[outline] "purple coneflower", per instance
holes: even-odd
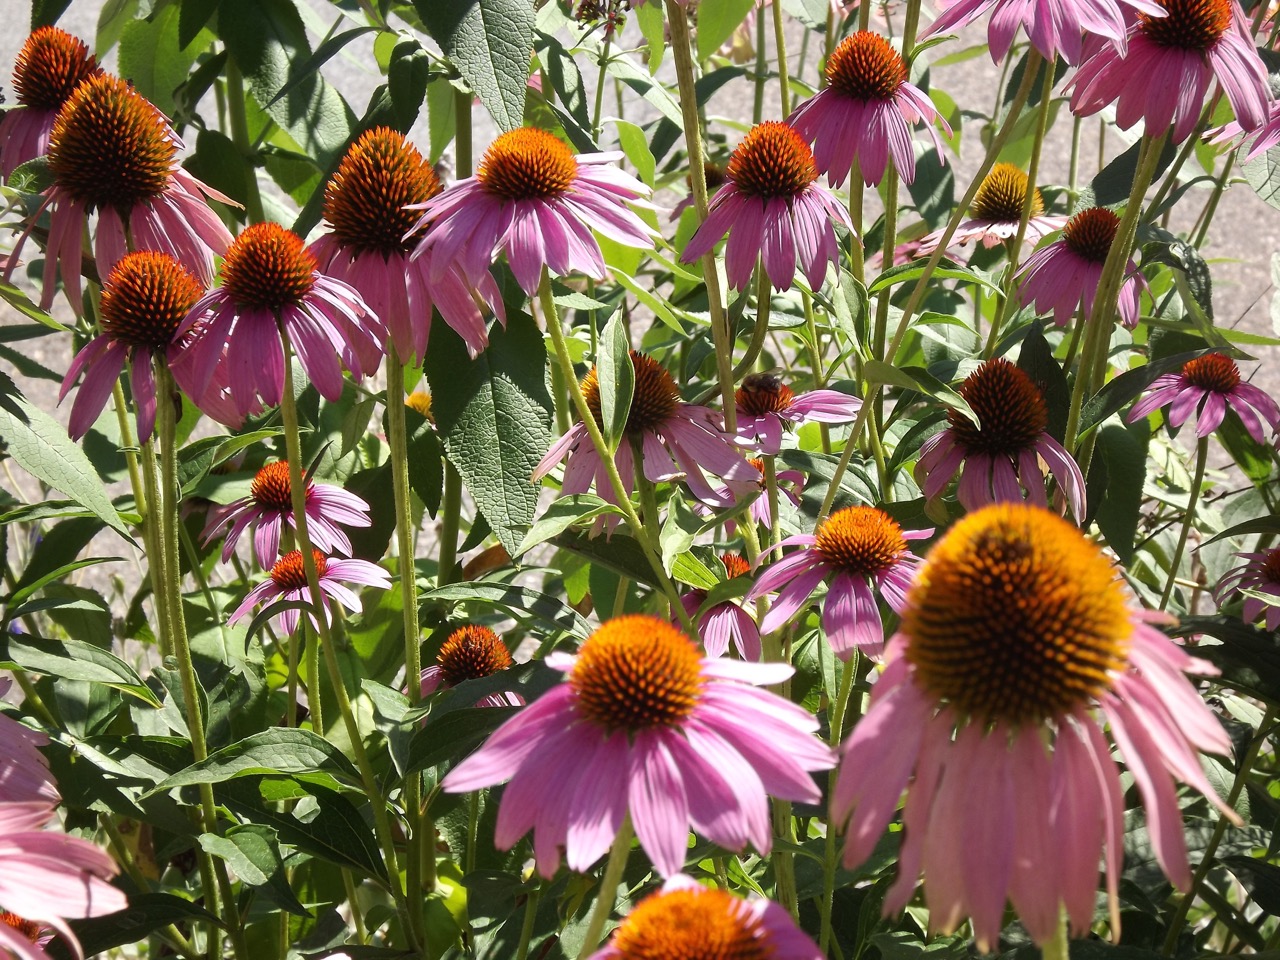
[[[55,26],[44,26],[34,31],[26,40],[16,60],[13,72],[13,88],[18,104],[0,119],[0,171],[6,179],[23,163],[46,154],[55,119],[60,108],[78,85],[90,76],[101,72],[94,57],[84,42]]]
[[[971,218],[959,224],[951,240],[951,245],[963,246],[978,240],[987,249],[1012,240],[1017,236],[1028,188],[1033,190],[1031,209],[1023,241],[1033,243],[1064,226],[1068,218],[1044,214],[1044,203],[1039,190],[1030,186],[1027,174],[1015,165],[1002,162],[994,165],[981,184],[970,209]],[[926,257],[933,253],[941,241],[944,231],[940,229],[921,238],[915,251],[916,257]]]
[[[478,284],[501,250],[522,290],[531,295],[537,290],[544,266],[553,277],[579,273],[598,280],[605,277],[605,262],[593,230],[623,245],[651,249],[656,234],[628,205],[642,205],[650,192],[642,183],[613,164],[620,153],[599,153],[575,156],[561,140],[542,130],[527,127],[501,134],[486,151],[475,176],[452,185],[439,196],[419,206],[422,215],[413,229],[429,228],[413,253],[416,257],[432,251],[431,280],[436,281],[457,261],[468,280]]]
[[[275,223],[265,222],[248,226],[229,247],[222,268],[222,285],[212,290],[193,307],[181,332],[198,330],[199,335],[183,349],[186,355],[179,383],[198,397],[219,366],[225,363],[232,397],[240,413],[247,414],[259,398],[270,407],[280,403],[284,390],[285,360],[281,333],[286,333],[301,365],[322,396],[335,402],[343,392],[343,364],[359,379],[376,372],[388,335],[381,319],[370,311],[354,288],[319,272],[317,261],[297,235]]]
[[[374,563],[357,559],[333,559],[314,549],[312,553],[317,569],[319,586],[323,594],[353,612],[361,612],[360,598],[341,581],[385,589],[391,587],[391,578],[384,569]],[[275,562],[267,579],[252,589],[230,617],[229,622],[234,623],[246,616],[257,605],[278,600],[311,602],[301,550],[293,550]],[[281,629],[291,635],[299,624],[299,609],[289,608],[278,613]],[[314,609],[309,609],[306,613],[313,627],[318,627]],[[322,612],[327,622],[329,615],[327,609]]]
[[[626,816],[631,817],[640,845],[660,874],[671,877],[683,868],[690,827],[727,850],[742,851],[749,844],[764,856],[771,848],[768,796],[811,803],[821,796],[809,773],[832,766],[830,751],[815,735],[818,723],[810,713],[753,685],[778,683],[793,672],[789,665],[702,658],[692,640],[669,623],[645,614],[609,619],[586,640],[576,655],[558,652],[547,656],[546,664],[567,674],[566,680],[506,722],[473,754],[456,766],[441,784],[447,792],[469,792],[508,780],[497,818],[495,844],[507,850],[532,828],[537,869],[546,878],[556,873],[563,852],[570,870],[585,871],[610,848]]]
[[[1054,936],[1064,910],[1074,933],[1087,935],[1093,922],[1100,860],[1104,861],[1113,935],[1118,929],[1117,887],[1124,850],[1124,786],[1102,727],[1108,725],[1145,806],[1155,858],[1177,888],[1188,889],[1190,874],[1174,777],[1189,783],[1235,823],[1239,821],[1207,782],[1197,752],[1230,754],[1232,746],[1221,725],[1182,673],[1213,674],[1214,667],[1191,657],[1151,625],[1167,618],[1139,609],[1104,553],[1070,523],[1039,507],[1002,503],[965,516],[933,547],[916,577],[866,715],[846,742],[832,802],[832,827],[847,823],[846,865],[859,865],[876,847],[906,790],[898,874],[883,903],[886,914],[903,910],[923,870],[931,932],[951,932],[968,916],[983,954],[995,949],[1008,899],[1034,940],[1041,945]]]
[[[1048,411],[1042,394],[1026,373],[1001,357],[985,362],[965,379],[958,392],[980,420],[976,424],[959,411],[947,410],[949,426],[922,445],[915,473],[927,500],[938,498],[957,472],[961,473],[956,495],[965,510],[974,510],[989,503],[1024,500],[1043,506],[1047,505],[1042,460],[1062,491],[1074,517],[1084,517],[1084,480],[1076,461],[1047,431]]]
[[[1246,131],[1238,120],[1234,120],[1223,126],[1207,132],[1205,136],[1208,142],[1214,145],[1219,145],[1237,139],[1236,147],[1244,152],[1240,159],[1242,163],[1250,162],[1280,143],[1280,102],[1272,101],[1268,106],[1267,118],[1262,126],[1252,131]]]
[[[709,192],[714,191],[721,187],[726,179],[726,172],[723,166],[708,161],[703,163],[704,169],[705,185]],[[672,221],[678,221],[685,210],[694,208],[695,201],[692,189],[691,177],[686,173],[686,183],[690,192],[677,203],[668,217]]]
[[[1255,130],[1267,120],[1271,98],[1266,69],[1256,51],[1247,20],[1236,0],[1155,0],[1167,15],[1162,17],[1141,13],[1130,31],[1127,54],[1108,46],[1101,46],[1081,64],[1073,80],[1070,109],[1079,116],[1093,115],[1114,101],[1118,126],[1125,130],[1143,118],[1148,136],[1159,136],[1172,126],[1174,143],[1184,141],[1199,122],[1205,97],[1215,79],[1227,96],[1242,130]]]
[[[292,504],[289,465],[285,460],[265,464],[257,473],[251,483],[249,496],[213,510],[202,534],[205,545],[229,525],[222,552],[223,563],[229,561],[241,536],[247,528],[253,527],[255,552],[259,565],[264,569],[271,567],[279,557],[281,533],[284,528],[297,529]],[[308,536],[315,547],[327,554],[351,555],[353,545],[341,526],[370,527],[369,506],[363,499],[335,485],[315,483],[307,479],[305,498]]]
[[[1230,593],[1246,591],[1272,598],[1268,600],[1262,597],[1245,595],[1243,599],[1243,619],[1250,624],[1265,615],[1265,629],[1273,632],[1280,628],[1280,547],[1260,552],[1237,554],[1245,563],[1228,570],[1214,591],[1215,600],[1221,607]]]
[[[762,373],[748,375],[735,393],[739,440],[755,447],[764,455],[776,455],[780,451],[783,431],[794,424],[810,422],[833,424],[848,423],[855,419],[861,406],[861,400],[836,390],[819,389],[798,396],[776,376]]]
[[[952,128],[939,115],[929,96],[909,82],[906,63],[881,35],[870,31],[859,31],[844,39],[832,52],[825,66],[826,87],[794,109],[787,122],[812,146],[818,171],[828,176],[836,187],[843,186],[856,159],[865,184],[873,186],[880,184],[890,158],[904,183],[914,182],[916,162],[911,140],[911,126],[923,121],[942,159],[942,143],[933,124],[939,121],[950,137]]]
[[[0,737],[6,748],[5,762],[0,763],[0,808],[14,804],[28,804],[33,810],[39,807],[51,809],[59,802],[60,796],[49,772],[47,760],[39,748],[49,743],[46,735],[0,713]],[[9,677],[0,680],[0,698],[7,694],[13,682]]]
[[[760,661],[763,656],[759,629],[753,617],[737,603],[729,599],[713,606],[699,617],[695,625],[708,658],[719,658],[726,654],[731,643],[743,660]],[[723,553],[720,558],[728,580],[747,575],[750,570],[749,565],[738,553]],[[699,588],[681,594],[682,606],[690,619],[694,618],[707,599],[708,592]]]
[[[467,624],[453,631],[444,641],[434,663],[421,672],[421,695],[425,698],[440,689],[448,689],[466,681],[483,678],[510,668],[513,661],[508,649],[500,637],[489,627],[477,624]],[[516,693],[492,693],[476,701],[475,706],[522,706],[525,700]]]
[[[1274,433],[1280,430],[1280,406],[1268,393],[1242,380],[1236,362],[1223,354],[1209,353],[1185,363],[1180,372],[1161,375],[1154,380],[1148,393],[1134,405],[1127,418],[1128,422],[1133,422],[1168,404],[1167,421],[1172,428],[1179,427],[1198,411],[1195,433],[1199,437],[1206,437],[1222,425],[1228,407],[1236,413],[1252,438],[1259,443],[1265,443],[1264,419]]]
[[[818,585],[830,578],[822,610],[822,627],[837,657],[847,660],[857,651],[877,659],[883,651],[884,631],[875,593],[878,588],[893,610],[901,611],[909,584],[921,560],[909,552],[906,541],[932,537],[933,529],[906,531],[883,511],[875,507],[857,506],[838,510],[820,524],[813,535],[796,535],[783,540],[779,546],[799,545],[805,548],[767,567],[745,598],[750,601],[774,591],[781,591],[761,622],[761,631],[767,635],[783,626],[808,604]]]
[[[840,252],[833,225],[838,222],[850,230],[854,229],[848,213],[827,188],[817,183],[818,172],[812,152],[802,137],[785,122],[767,121],[752,128],[729,158],[726,181],[710,202],[709,215],[690,240],[681,258],[684,263],[692,263],[709,253],[726,233],[725,264],[730,287],[743,290],[749,283],[758,259],[761,263],[773,287],[784,291],[792,286],[798,262],[812,290],[822,286],[829,264],[838,262]]]
[[[1039,314],[1052,312],[1057,325],[1065,328],[1078,307],[1086,318],[1090,315],[1103,269],[1121,218],[1104,207],[1092,207],[1074,214],[1064,226],[1061,238],[1032,253],[1018,272],[1020,300],[1023,305],[1032,303]],[[1141,291],[1146,282],[1131,258],[1126,265],[1125,278],[1120,289],[1117,310],[1125,328],[1133,329],[1138,322]]]

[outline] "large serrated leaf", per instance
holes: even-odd
[[[220,783],[240,776],[258,773],[301,774],[323,770],[359,783],[359,774],[349,760],[332,744],[314,732],[302,729],[281,728],[267,730],[226,747],[162,781],[149,793],[158,793],[182,786],[205,783]]]
[[[180,5],[170,5],[157,11],[150,20],[135,20],[127,24],[121,35],[118,54],[120,76],[129,81],[167,116],[173,116],[175,111],[174,91],[185,81],[198,53],[207,45],[208,37],[198,44],[200,31],[185,45],[180,40]]]

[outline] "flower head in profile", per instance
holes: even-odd
[[[1032,253],[1018,272],[1020,297],[1023,305],[1031,303],[1039,314],[1052,312],[1057,326],[1065,327],[1078,308],[1086,318],[1091,314],[1103,268],[1120,223],[1120,216],[1103,207],[1091,207],[1074,214],[1064,226],[1061,238]],[[1129,259],[1119,295],[1117,310],[1124,326],[1132,330],[1138,322],[1141,290],[1146,284],[1134,261]]]
[[[726,179],[726,169],[721,165],[704,160],[704,177],[706,189],[709,193],[719,189],[724,183]],[[679,220],[684,211],[695,207],[695,199],[692,190],[692,178],[687,173],[685,178],[689,193],[678,202],[670,213],[669,218],[673,222]]]
[[[314,548],[312,554],[317,570],[319,587],[325,597],[356,613],[362,609],[358,595],[348,587],[348,583],[388,589],[392,581],[385,570],[376,564],[358,559],[331,558]],[[229,618],[229,623],[234,623],[248,615],[255,606],[279,600],[310,603],[311,597],[301,551],[294,550],[282,556],[272,567],[267,579],[253,588]],[[299,609],[290,607],[279,612],[278,617],[284,633],[292,634],[299,624]],[[313,627],[318,627],[315,609],[307,609],[307,616]],[[329,615],[327,607],[322,613],[328,623]]]
[[[902,181],[910,185],[914,181],[916,161],[911,139],[911,127],[923,120],[941,159],[943,146],[934,125],[938,121],[950,137],[951,127],[941,118],[929,96],[908,81],[907,67],[901,55],[878,33],[860,30],[840,41],[825,64],[826,86],[795,109],[787,121],[812,147],[818,171],[828,176],[836,188],[843,185],[856,161],[864,182],[871,187],[881,183],[890,158]]]
[[[1238,365],[1230,358],[1220,353],[1207,353],[1184,364],[1178,373],[1163,374],[1154,380],[1148,393],[1134,405],[1127,417],[1128,422],[1134,422],[1165,406],[1169,407],[1166,417],[1171,428],[1178,428],[1193,415],[1197,414],[1195,432],[1198,437],[1206,437],[1220,427],[1229,408],[1236,413],[1252,438],[1260,444],[1266,442],[1266,426],[1273,435],[1280,430],[1280,408],[1275,399],[1259,388],[1242,380]]]
[[[950,241],[952,245],[963,246],[976,241],[988,249],[1010,241],[1017,236],[1028,189],[1032,189],[1032,203],[1023,241],[1033,243],[1065,225],[1067,218],[1044,214],[1045,207],[1039,189],[1030,185],[1027,174],[1015,165],[1002,162],[994,165],[979,187],[970,210],[971,218],[960,223]],[[920,257],[928,256],[936,250],[945,232],[940,229],[922,237],[914,255]]]
[[[1064,495],[1073,517],[1084,517],[1084,478],[1072,456],[1047,432],[1048,408],[1040,391],[1025,372],[1001,357],[986,361],[965,380],[958,391],[979,420],[976,424],[960,411],[948,410],[948,427],[922,445],[915,473],[927,500],[938,498],[958,471],[961,475],[956,496],[967,511],[995,502],[1027,499],[1041,506],[1047,505],[1043,461]]]
[[[748,284],[759,260],[774,289],[790,289],[798,264],[811,288],[816,289],[823,283],[829,264],[838,262],[839,252],[834,226],[838,223],[853,231],[848,213],[827,188],[817,183],[818,172],[812,152],[802,137],[786,123],[767,121],[752,128],[730,157],[725,183],[710,201],[709,215],[690,240],[681,259],[691,264],[709,253],[726,233],[725,264],[730,287],[743,290]]]
[[[1127,54],[1111,46],[1100,46],[1084,61],[1072,81],[1071,112],[1086,117],[1115,102],[1117,124],[1125,130],[1141,119],[1148,136],[1160,135],[1172,126],[1174,143],[1187,139],[1199,121],[1205,98],[1215,80],[1226,95],[1242,131],[1252,131],[1266,122],[1272,98],[1265,68],[1255,48],[1247,18],[1236,0],[1155,0],[1165,17],[1140,13],[1129,34]]]
[[[99,276],[107,276],[128,249],[158,251],[171,255],[207,287],[213,278],[213,255],[225,253],[232,237],[205,199],[233,202],[189,175],[177,162],[181,144],[162,114],[127,82],[102,72],[91,75],[75,88],[56,117],[47,153],[54,183],[45,193],[44,207],[51,211],[41,305],[47,309],[53,299],[59,272],[74,310],[81,307],[82,238],[91,216],[96,214],[93,249]],[[15,248],[8,271],[18,260]]]
[[[698,617],[698,613],[707,601],[708,591],[701,589],[694,589],[681,594],[682,606],[690,619],[696,618],[695,625],[707,656],[713,658],[725,656],[731,644],[743,660],[758,661],[762,659],[762,649],[759,629],[753,617],[740,605],[730,599],[713,605]],[[720,558],[728,580],[749,574],[750,566],[738,553],[723,553]]]
[[[836,390],[818,389],[796,396],[788,386],[771,373],[749,374],[735,393],[739,439],[755,447],[764,455],[775,455],[780,452],[783,431],[793,425],[811,422],[831,424],[848,423],[855,419],[861,406],[861,400]]]
[[[1113,932],[1118,922],[1117,888],[1123,851],[1124,787],[1102,726],[1105,721],[1143,800],[1156,859],[1175,886],[1185,891],[1191,879],[1174,778],[1192,785],[1235,822],[1201,771],[1198,752],[1230,753],[1227,734],[1183,673],[1214,674],[1212,666],[1191,657],[1151,625],[1165,617],[1141,611],[1101,549],[1067,521],[1037,506],[999,503],[963,517],[931,550],[908,595],[900,626],[887,651],[888,665],[873,689],[870,708],[846,743],[832,802],[832,824],[847,824],[845,864],[859,865],[877,845],[906,790],[898,874],[883,903],[887,914],[906,906],[923,871],[931,931],[950,932],[969,917],[981,952],[994,950],[1008,900],[1037,944],[1053,937],[1063,910],[1074,933],[1087,934],[1093,922],[1100,861],[1104,861]]]
[[[0,763],[0,808],[17,804],[30,805],[30,809],[45,808],[51,810],[61,799],[48,767],[48,761],[39,748],[49,743],[46,735],[0,713],[0,736],[5,744],[6,762]],[[12,684],[12,679],[4,678],[0,680],[0,698],[7,694]]]
[[[448,689],[466,681],[487,677],[510,668],[513,662],[509,650],[500,637],[489,627],[478,624],[467,624],[453,631],[444,641],[434,663],[421,672],[421,695],[426,697],[441,689]],[[480,698],[475,706],[519,706],[524,704],[523,698],[514,693],[496,693]]]
[[[222,285],[209,292],[193,307],[182,330],[200,333],[185,348],[186,357],[178,382],[196,397],[224,363],[233,401],[242,414],[248,413],[259,400],[269,406],[280,404],[284,389],[285,361],[282,333],[286,335],[304,370],[322,396],[334,402],[342,395],[344,366],[360,379],[372,375],[379,365],[388,334],[385,327],[352,287],[319,271],[317,260],[295,233],[273,222],[249,225],[229,247],[222,269]]]
[[[750,601],[779,590],[760,627],[766,635],[782,627],[808,605],[816,588],[825,581],[829,582],[822,608],[822,627],[836,655],[847,661],[856,651],[878,659],[884,648],[884,629],[876,597],[877,589],[895,612],[901,610],[907,590],[920,560],[908,551],[907,541],[931,537],[933,529],[906,531],[885,512],[876,507],[856,506],[838,510],[823,521],[813,535],[797,535],[783,540],[780,546],[798,545],[804,548],[767,567],[746,597]]]
[[[415,257],[432,253],[431,280],[444,276],[455,260],[471,283],[480,284],[499,252],[503,252],[518,283],[530,296],[537,290],[544,267],[553,277],[579,273],[595,279],[604,279],[606,263],[593,231],[625,246],[651,248],[656,234],[630,207],[645,205],[650,190],[614,164],[620,153],[596,153],[575,156],[565,143],[546,131],[525,127],[499,135],[486,152],[474,176],[457,183],[424,204],[414,206],[422,213],[413,231],[429,228],[415,249]]]
[[[588,960],[781,960],[821,960],[823,954],[780,904],[762,898],[742,899],[726,891],[702,886],[683,874],[668,879],[661,890],[640,901],[614,931],[608,943]]]
[[[1280,628],[1280,547],[1258,552],[1236,554],[1246,562],[1235,567],[1225,574],[1213,592],[1219,606],[1223,605],[1233,592],[1243,595],[1243,620],[1252,624],[1265,615],[1265,629],[1273,632]]]
[[[651,357],[634,350],[630,355],[634,373],[634,391],[622,441],[613,457],[628,493],[633,489],[637,469],[642,469],[646,478],[655,483],[683,478],[695,495],[705,503],[724,507],[735,501],[732,494],[753,488],[758,475],[723,431],[716,413],[705,407],[683,403],[671,374]],[[587,492],[594,482],[597,494],[613,503],[616,499],[602,462],[585,427],[580,421],[554,443],[535,470],[533,480],[543,479],[560,461],[566,461],[561,493],[568,495]],[[602,420],[598,377],[594,367],[582,381],[582,392],[597,423]],[[703,471],[728,481],[730,490],[712,488]]]
[[[22,163],[46,154],[55,119],[62,106],[81,81],[101,72],[86,43],[55,26],[37,28],[25,41],[14,65],[13,86],[18,106],[6,112],[0,122],[0,172],[7,180]]]
[[[1234,146],[1243,151],[1240,157],[1240,163],[1248,163],[1263,155],[1273,147],[1280,143],[1280,101],[1272,101],[1268,106],[1267,118],[1261,126],[1248,132],[1239,121],[1234,120],[1205,134],[1207,141],[1215,146],[1234,141]]]
[[[502,300],[496,284],[486,271],[473,285],[455,263],[432,279],[431,256],[412,257],[418,239],[413,232],[419,214],[409,207],[426,203],[443,189],[431,165],[398,131],[381,126],[362,133],[346,154],[326,189],[324,215],[330,230],[310,246],[322,271],[354,288],[374,313],[384,320],[400,360],[425,357],[433,308],[463,339],[473,357],[485,348],[489,339],[483,315],[495,312],[505,321]]]
[[[269,569],[279,557],[282,530],[296,528],[291,495],[291,480],[288,461],[273,461],[259,469],[251,483],[249,496],[213,510],[201,536],[206,544],[225,531],[226,536],[222,552],[223,563],[229,561],[242,534],[248,529],[253,528],[255,554],[262,569]],[[320,550],[328,554],[351,555],[352,545],[342,526],[370,527],[369,506],[363,499],[335,485],[316,483],[306,478],[305,507],[309,539]]]
[[[549,654],[546,664],[566,674],[566,680],[506,722],[476,752],[456,766],[441,784],[447,792],[470,792],[508,780],[498,813],[495,844],[506,850],[532,829],[537,870],[547,878],[555,873],[563,855],[572,871],[585,871],[610,848],[626,816],[630,817],[640,844],[659,873],[671,877],[683,868],[690,827],[727,850],[741,851],[750,845],[763,855],[771,849],[768,796],[811,803],[821,795],[809,774],[832,766],[830,751],[815,735],[817,724],[811,713],[755,686],[780,682],[792,673],[791,666],[702,658],[693,642],[670,623],[647,614],[609,619],[585,641],[577,654]]]

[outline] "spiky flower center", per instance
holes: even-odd
[[[976,219],[997,222],[1020,222],[1028,188],[1028,175],[1015,165],[1001,162],[994,165],[981,184],[971,207],[972,216]],[[1030,216],[1041,216],[1045,210],[1040,190],[1034,189]]]
[[[750,570],[750,565],[740,554],[732,552],[721,553],[720,558],[725,568],[727,579],[733,579],[737,577],[747,575]]]
[[[855,576],[869,577],[892,567],[906,551],[906,544],[900,525],[879,508],[861,506],[843,508],[834,513],[823,522],[816,532],[816,549],[825,562]]]
[[[634,391],[625,429],[628,435],[637,436],[643,432],[657,430],[675,415],[679,402],[679,392],[669,372],[651,357],[633,350],[630,355],[634,373]],[[580,384],[584,398],[598,425],[603,423],[597,370],[594,366]]]
[[[1259,567],[1260,576],[1263,582],[1273,584],[1280,584],[1280,548],[1276,548],[1267,552]]]
[[[417,390],[409,395],[405,402],[408,407],[414,410],[431,423],[435,423],[432,407],[432,395],[426,390]]]
[[[12,929],[34,944],[38,942],[42,933],[42,927],[39,923],[29,920],[9,911],[0,911],[0,922]]]
[[[127,253],[114,267],[104,285],[100,306],[100,323],[104,334],[113,340],[138,348],[161,349],[168,347],[183,320],[203,293],[203,288],[197,279],[168,254],[149,251]]]
[[[825,73],[828,84],[844,96],[865,101],[876,99],[889,101],[907,79],[907,70],[903,59],[881,35],[870,31],[859,31],[845,39],[835,48],[827,62]]]
[[[1034,724],[1066,715],[1110,689],[1111,677],[1125,669],[1133,626],[1121,582],[1101,550],[1067,521],[1037,506],[1005,503],[987,507],[963,517],[930,552],[909,593],[900,629],[908,639],[905,655],[914,666],[918,683],[925,692],[977,721]]]
[[[274,564],[270,572],[271,580],[282,590],[294,590],[306,588],[307,583],[301,550],[293,550],[282,557]],[[322,552],[313,548],[312,553],[316,568],[318,578],[323,578],[327,570],[327,559]]]
[[[1222,394],[1231,393],[1241,382],[1240,371],[1234,360],[1222,354],[1210,353],[1187,362],[1181,370],[1183,379],[1190,385]]]
[[[288,461],[276,461],[265,465],[258,471],[251,483],[251,497],[259,507],[280,511],[292,511],[290,471]],[[312,487],[308,481],[307,490],[309,495]]]
[[[162,114],[126,82],[103,72],[89,77],[74,89],[57,115],[50,136],[48,163],[58,186],[76,200],[94,209],[112,207],[124,215],[134,206],[165,192],[177,149]]]
[[[477,170],[477,178],[487,191],[513,201],[556,197],[566,192],[577,177],[577,161],[568,147],[552,134],[536,128],[524,127],[500,135],[487,150]]]
[[[793,391],[778,378],[770,374],[758,373],[747,376],[735,394],[736,405],[749,416],[760,417],[770,413],[784,415],[789,409],[794,399]]]
[[[234,240],[227,252],[223,266],[223,285],[229,297],[239,306],[277,311],[287,305],[298,303],[311,291],[318,266],[316,259],[295,233],[275,223],[264,222],[249,226]]]
[[[707,888],[689,888],[657,893],[640,902],[615,931],[609,952],[620,960],[771,960],[776,954],[766,928],[741,900],[724,891]]]
[[[374,251],[386,256],[407,251],[412,242],[404,239],[418,219],[418,212],[405,209],[406,205],[424,203],[440,192],[443,188],[431,165],[399,132],[386,127],[377,127],[366,132],[353,144],[326,188],[324,215],[339,242],[358,251]]]
[[[1155,43],[1164,47],[1203,52],[1213,48],[1232,24],[1232,5],[1230,0],[1156,0],[1167,12],[1167,16],[1161,18],[1139,13],[1139,28]]]
[[[1074,214],[1068,221],[1063,230],[1063,239],[1069,249],[1078,255],[1092,262],[1105,263],[1120,222],[1120,216],[1103,207],[1092,207]]]
[[[1024,371],[1002,358],[995,358],[985,362],[964,381],[958,392],[980,420],[977,425],[959,411],[947,411],[950,428],[959,443],[972,453],[1012,456],[1034,448],[1048,426],[1048,409],[1040,391]]]
[[[786,123],[766,120],[752,128],[731,155],[727,169],[728,176],[742,193],[762,198],[788,198],[797,196],[816,180],[818,172],[810,147],[798,133]]]
[[[678,726],[692,714],[705,686],[698,649],[688,637],[669,622],[650,615],[638,614],[609,619],[582,644],[570,680],[580,714],[586,719],[606,729],[636,731],[653,728]]]
[[[18,102],[27,107],[43,110],[57,110],[83,80],[101,71],[84,42],[55,26],[46,26],[38,29],[29,36],[16,59],[13,75],[13,86]]]
[[[436,659],[447,686],[454,686],[467,680],[483,678],[511,667],[512,659],[507,647],[494,631],[487,626],[471,624],[455,630],[445,641]]]

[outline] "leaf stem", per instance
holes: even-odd
[[[1195,518],[1206,468],[1208,451],[1208,437],[1201,437],[1197,443],[1194,474],[1189,491],[1188,505],[1175,549],[1171,558],[1169,572],[1165,587],[1161,597],[1160,609],[1165,611],[1171,598],[1176,581],[1178,571]]]
[[[578,954],[578,960],[585,960],[593,954],[601,941],[604,925],[616,904],[617,888],[621,881],[629,855],[633,831],[629,815],[623,817],[623,822],[611,847],[608,860],[601,880],[601,884],[581,949]]]

